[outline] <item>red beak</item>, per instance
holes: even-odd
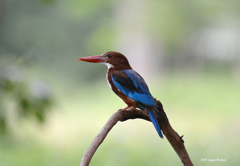
[[[78,60],[83,61],[95,63],[101,63],[105,61],[105,60],[102,55],[95,55],[97,56],[92,56],[86,57],[78,58]]]

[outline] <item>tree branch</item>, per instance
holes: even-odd
[[[115,124],[119,121],[125,121],[130,119],[134,119],[138,118],[150,121],[147,111],[132,110],[128,110],[125,112],[120,109],[112,115],[108,121],[101,130],[95,138],[85,153],[80,164],[80,166],[88,166],[94,154],[99,146],[103,141],[106,137],[109,132]],[[157,118],[161,129],[162,129],[163,133],[178,155],[182,162],[184,166],[193,166],[193,163],[192,163],[188,154],[185,148],[183,139],[173,130],[163,109],[161,102],[155,99],[156,102],[158,107]]]

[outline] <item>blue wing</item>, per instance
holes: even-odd
[[[151,94],[150,93],[148,88],[147,85],[144,80],[138,73],[131,69],[127,69],[129,70],[123,70],[123,72],[117,72],[112,74],[111,77],[113,82],[117,89],[121,91],[123,94],[132,99],[138,103],[140,103],[139,105],[141,109],[145,109],[144,105],[145,106],[152,106],[157,107],[155,102]],[[160,137],[163,138],[160,127],[156,118],[155,114],[149,110],[148,111],[149,115],[152,122]]]
[[[118,89],[124,94],[135,101],[139,103],[141,103],[148,106],[155,106],[156,108],[156,104],[151,94],[150,93],[148,88],[147,85],[144,80],[138,73],[131,69],[127,69],[129,70],[123,70],[124,73],[120,74],[117,74],[113,73],[111,77],[115,86]]]

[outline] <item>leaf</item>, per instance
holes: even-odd
[[[54,0],[42,0],[42,2],[47,3],[51,2],[52,1]]]

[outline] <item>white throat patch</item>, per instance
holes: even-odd
[[[101,63],[104,64],[108,67],[108,70],[106,74],[106,77],[108,84],[112,90],[111,84],[109,82],[107,76],[108,78],[108,73],[110,68],[114,68],[113,67],[110,63]]]
[[[107,69],[113,68],[112,64],[108,63],[101,63],[104,64],[109,68]]]

